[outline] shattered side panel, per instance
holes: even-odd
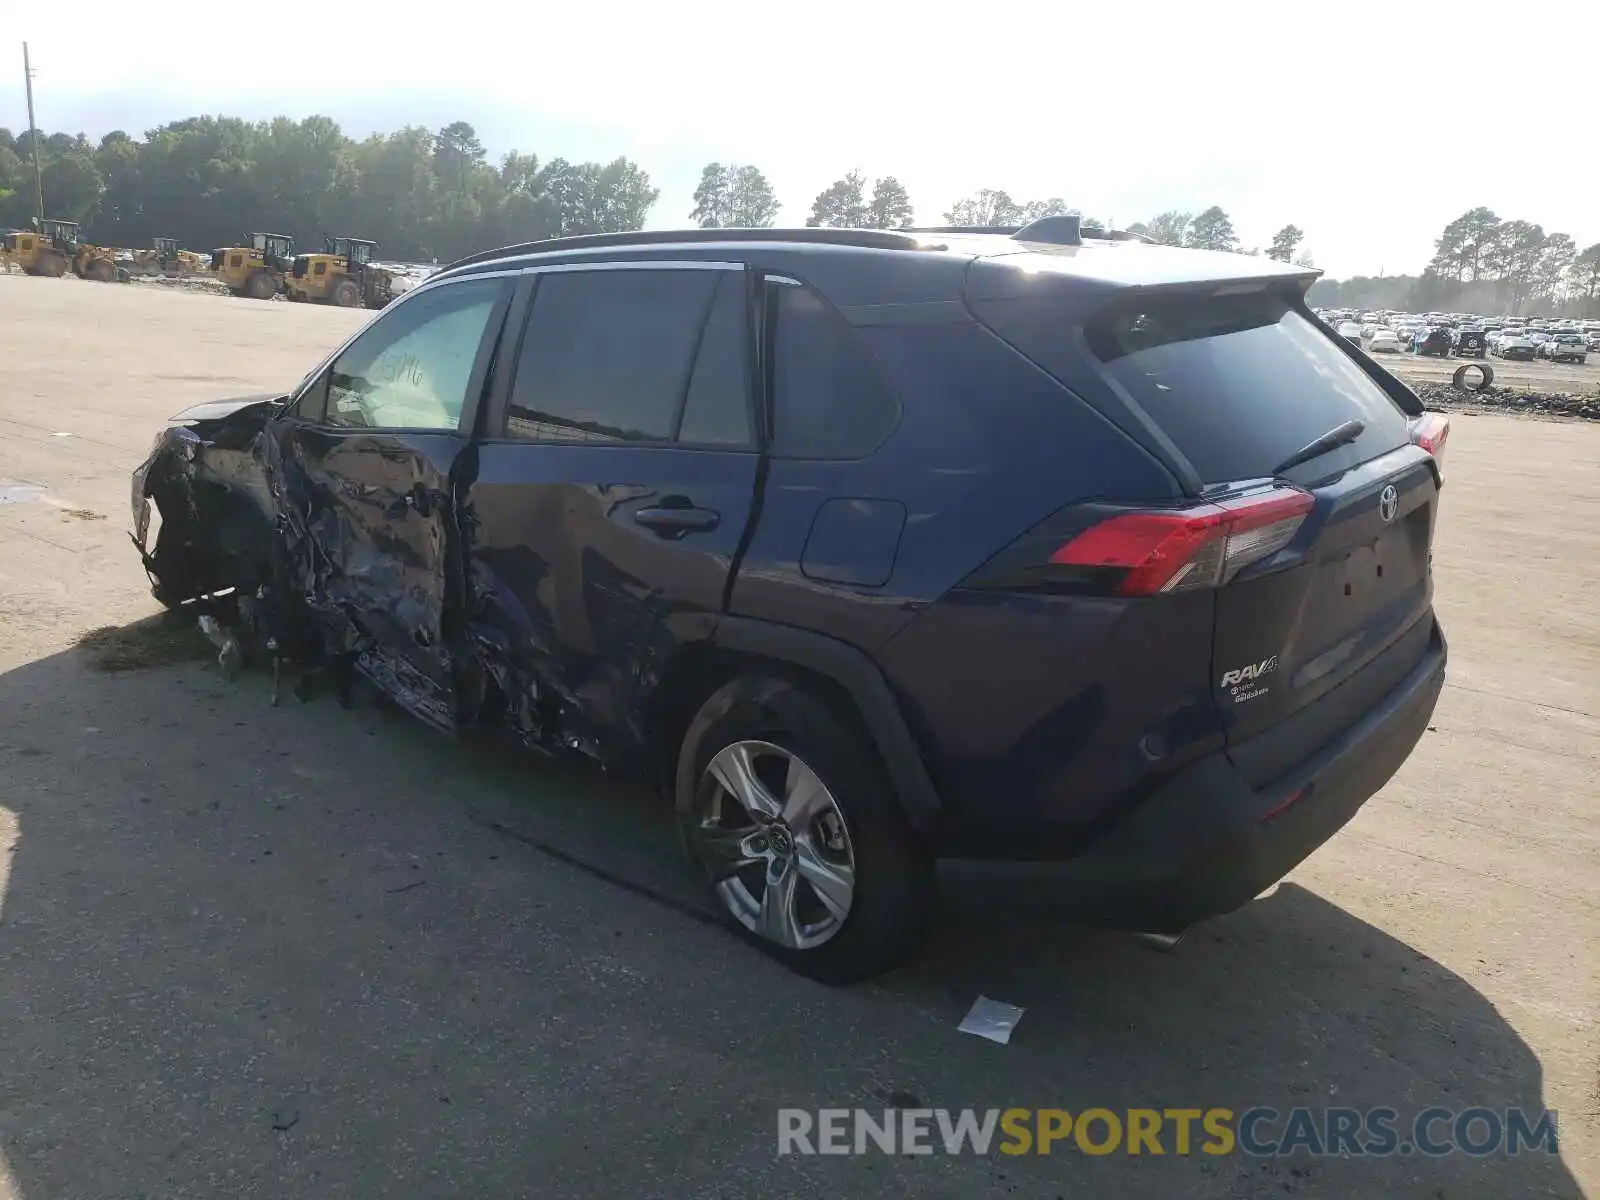
[[[620,767],[629,763],[646,741],[646,706],[665,667],[685,643],[708,640],[722,609],[730,571],[752,511],[758,460],[756,454],[663,447],[596,446],[503,441],[483,443],[460,505],[468,595],[466,610],[477,655],[507,705],[506,719],[530,741],[562,745]],[[656,523],[663,510],[691,510],[701,519],[687,531]]]
[[[456,433],[331,429],[274,417],[281,404],[258,402],[195,417],[165,433],[134,477],[134,537],[162,600],[172,604],[202,597],[200,615],[234,621],[282,660],[324,667],[336,683],[357,671],[423,721],[450,732],[466,720],[508,725],[532,747],[575,749],[618,768],[633,766],[648,740],[648,708],[663,677],[688,643],[709,643],[723,609],[733,565],[753,514],[758,457],[748,452],[474,442]],[[152,500],[163,522],[152,546],[148,521]],[[238,588],[236,602],[217,609],[213,593]],[[696,519],[687,527],[662,518],[688,510]]]
[[[457,435],[423,432],[404,434],[332,430],[286,422],[278,429],[269,450],[287,567],[331,654],[347,660],[405,708],[429,723],[448,731],[455,726],[455,677],[460,658],[448,635],[454,527],[452,475],[465,442]]]
[[[294,421],[273,422],[283,400],[277,396],[215,402],[178,414],[132,477],[133,537],[160,601],[172,606],[232,589],[250,600],[247,608],[265,640],[292,660],[358,670],[412,713],[442,729],[454,728],[454,679],[459,659],[445,642],[455,534],[451,474],[464,441],[446,434],[393,435],[319,430]],[[152,539],[152,511],[161,521]]]

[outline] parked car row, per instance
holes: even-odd
[[[1375,354],[1408,352],[1422,356],[1484,358],[1492,354],[1510,361],[1531,361],[1539,357],[1554,362],[1585,364],[1589,352],[1600,352],[1600,321],[1578,322],[1573,320],[1533,322],[1523,318],[1482,318],[1456,314],[1357,313],[1347,310],[1314,310],[1319,318],[1347,340]]]

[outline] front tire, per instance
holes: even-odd
[[[897,965],[914,951],[931,918],[934,890],[930,860],[907,827],[872,747],[816,692],[788,678],[748,676],[733,680],[710,697],[691,723],[680,748],[675,784],[678,825],[688,855],[703,875],[714,904],[741,936],[801,974],[836,985],[858,981]]]

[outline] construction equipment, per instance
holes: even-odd
[[[286,292],[290,300],[331,304],[342,307],[383,308],[400,292],[395,287],[396,274],[371,262],[378,243],[369,240],[344,237],[331,237],[326,240],[324,252],[303,254],[296,257],[286,283]]]
[[[253,232],[245,235],[246,245],[220,248],[213,251],[211,265],[212,273],[236,295],[263,300],[270,299],[284,290],[284,279],[290,267],[293,250],[293,237],[285,234]]]
[[[58,278],[70,271],[82,278],[110,283],[118,277],[114,250],[84,242],[79,238],[79,223],[60,219],[45,219],[36,231],[18,231],[4,236],[5,262],[17,264],[26,274]]]
[[[179,249],[176,239],[168,237],[157,237],[152,239],[152,249],[130,251],[131,261],[128,268],[131,272],[149,276],[162,275],[169,277],[179,277],[199,273],[206,269],[206,260],[196,252]]]

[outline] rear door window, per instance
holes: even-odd
[[[1086,339],[1103,372],[1122,387],[1188,459],[1206,484],[1261,478],[1300,448],[1352,418],[1362,420],[1367,429],[1354,443],[1316,459],[1305,471],[1318,476],[1357,464],[1406,442],[1407,422],[1403,412],[1366,372],[1282,296],[1267,293],[1230,297],[1183,298],[1122,309],[1089,322]]]
[[[750,446],[753,442],[748,381],[750,330],[743,273],[718,272],[717,288],[699,342],[699,347],[676,438],[680,443],[719,446]]]
[[[738,272],[676,268],[552,272],[540,278],[514,376],[506,435],[519,440],[571,442],[688,442],[741,446],[751,441],[745,368],[744,300]]]

